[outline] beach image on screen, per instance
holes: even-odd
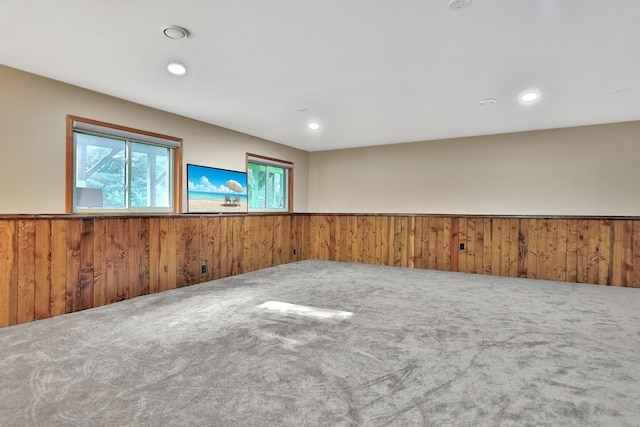
[[[187,164],[188,193],[188,213],[247,213],[247,180],[245,172],[234,171],[209,167]]]

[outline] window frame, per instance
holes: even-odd
[[[65,188],[65,210],[66,214],[87,215],[120,213],[124,214],[128,213],[171,214],[182,212],[182,156],[183,140],[179,138],[104,122],[71,115],[67,115],[66,126],[66,164],[65,177],[66,181]],[[128,208],[118,209],[89,209],[77,211],[74,205],[75,179],[75,159],[74,126],[75,122],[106,128],[113,129],[115,138],[119,138],[116,133],[121,132],[149,137],[150,140],[157,138],[175,142],[179,145],[172,149],[173,156],[172,163],[173,168],[172,209],[157,210],[153,208],[135,209]],[[144,142],[144,137],[142,141],[135,140],[136,143]]]
[[[263,209],[252,209],[248,207],[248,213],[264,214],[271,213],[276,214],[289,213],[293,213],[293,175],[294,163],[289,161],[265,156],[252,153],[246,153],[246,170],[248,175],[249,169],[249,163],[279,167],[286,170],[287,194],[287,210]],[[249,187],[248,189],[247,193],[248,195]]]

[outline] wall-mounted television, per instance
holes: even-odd
[[[247,172],[242,172],[196,165],[187,164],[188,198],[187,208],[189,213],[248,213],[247,194]]]

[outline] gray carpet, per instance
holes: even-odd
[[[0,329],[0,426],[151,426],[174,425],[239,426],[331,426],[496,425],[611,426],[640,425],[640,290],[316,261],[303,261],[24,325]],[[334,319],[273,311],[258,306],[270,300],[354,313],[351,317]]]

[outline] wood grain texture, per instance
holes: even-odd
[[[4,221],[0,221],[0,327],[8,326],[16,323],[16,319],[13,316],[15,312],[15,303],[14,298],[16,294],[17,284],[16,270],[17,242],[17,236],[16,227],[17,221],[13,220],[8,220]]]
[[[533,218],[397,215],[291,214],[274,215],[85,217],[64,216],[0,218],[0,327],[27,322],[107,304],[126,299],[304,259],[320,259],[428,269],[630,287],[640,287],[640,219],[594,218]],[[207,273],[200,271],[203,264],[207,265]]]

